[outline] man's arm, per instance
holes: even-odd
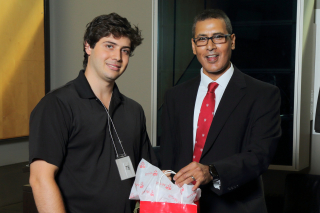
[[[281,136],[281,129],[280,106],[281,98],[279,89],[275,87],[269,88],[263,87],[263,93],[259,92],[257,97],[256,97],[252,108],[250,112],[251,120],[247,128],[246,138],[242,140],[246,145],[242,148],[241,152],[220,160],[213,162],[221,182],[221,188],[218,190],[212,186],[211,190],[220,195],[229,192],[250,182],[257,179],[261,174],[267,170],[275,153],[278,142]]]
[[[218,189],[212,186],[213,191],[220,195],[233,190],[245,184],[261,175],[268,167],[276,149],[276,146],[281,134],[280,121],[280,116],[279,112],[280,108],[280,94],[279,89],[275,88],[268,91],[265,89],[265,94],[256,99],[252,111],[252,123],[249,128],[250,132],[247,145],[241,153],[237,153],[228,157],[212,163],[215,167],[219,175],[219,179],[222,187]],[[179,186],[193,182],[191,175],[196,179],[197,183],[194,188],[209,182],[211,177],[208,174],[208,166],[193,162],[180,170],[174,178]]]
[[[36,204],[39,213],[64,213],[66,212],[61,194],[57,184],[55,180],[55,176],[58,171],[58,167],[52,164],[50,164],[43,160],[37,160],[32,162],[30,166],[30,185],[31,185]]]

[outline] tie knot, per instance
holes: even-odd
[[[215,82],[213,82],[209,84],[208,87],[208,93],[214,93],[216,88],[217,88],[219,84]]]

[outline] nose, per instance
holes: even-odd
[[[121,50],[114,50],[113,52],[112,59],[116,60],[117,61],[121,61],[122,57],[121,52]]]
[[[212,38],[208,40],[207,46],[207,50],[212,50],[216,48],[216,44],[214,43]]]

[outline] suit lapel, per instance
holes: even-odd
[[[244,97],[246,84],[244,78],[243,73],[234,66],[234,72],[223,95],[211,124],[201,158],[204,157],[211,148],[224,125],[227,120],[232,112],[237,106],[241,99]]]

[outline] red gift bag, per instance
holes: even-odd
[[[158,202],[144,201],[140,201],[140,213],[197,213],[197,205],[189,204],[170,203],[164,202]]]
[[[170,179],[164,179],[166,183],[161,182],[162,178],[166,176],[165,174],[170,173],[176,174],[174,171],[168,170],[163,173],[158,168],[154,168],[150,169],[149,163],[142,159],[139,165],[135,182],[132,188],[131,193],[129,198],[132,199],[140,200],[140,213],[199,213],[199,208],[198,201],[194,202],[195,200],[200,198],[201,190],[192,191],[192,186],[187,185],[182,187],[181,189],[171,183]],[[162,173],[161,178],[153,178],[150,180],[144,178],[149,177],[151,173],[151,175],[156,176]],[[163,202],[169,199],[174,201],[177,203]],[[160,190],[160,199],[158,196]],[[151,171],[159,171],[155,173]],[[192,200],[195,204],[191,204]],[[162,200],[162,203],[157,201]],[[148,171],[142,171],[143,169]],[[172,191],[173,188],[176,191]]]

